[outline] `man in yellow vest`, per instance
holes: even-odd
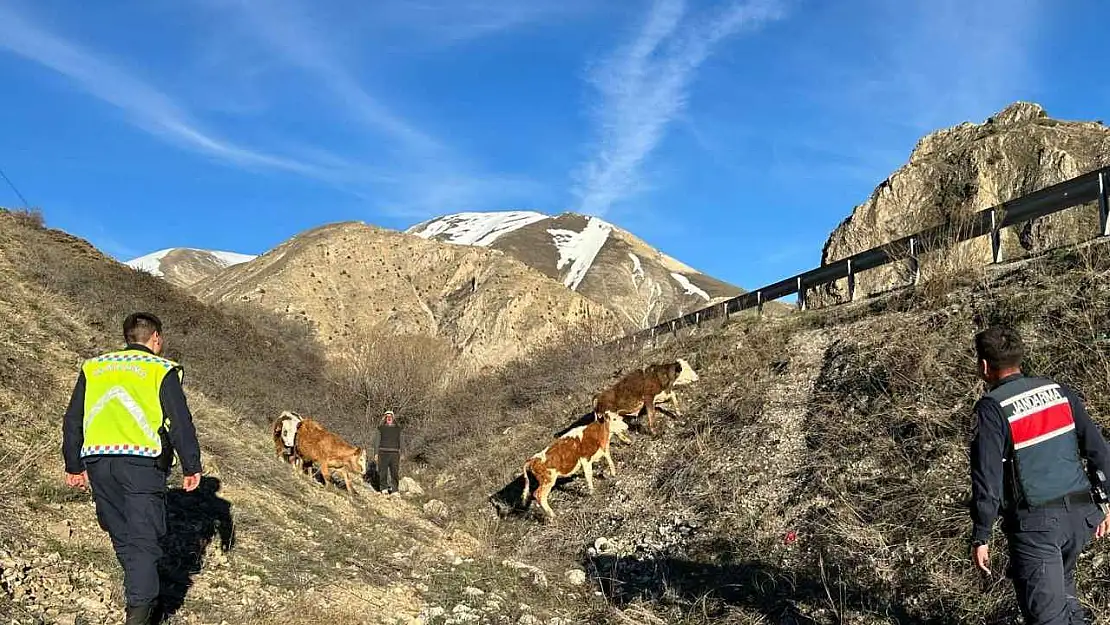
[[[150,313],[133,313],[125,319],[123,326],[126,348],[87,360],[82,366],[63,422],[63,451],[67,486],[78,488],[92,487],[99,526],[108,533],[123,571],[126,600],[126,625],[144,625],[160,621],[158,601],[160,586],[157,564],[162,554],[160,542],[166,531],[165,506],[166,481],[173,453],[177,453],[183,471],[185,491],[196,490],[201,478],[200,447],[182,388],[183,370],[179,364],[160,357],[163,349],[162,323]]]

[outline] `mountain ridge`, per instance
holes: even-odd
[[[251,261],[258,256],[234,252],[183,247],[176,247],[159,250],[136,258],[123,263],[133,268],[162,278],[179,287],[188,287],[229,267]]]
[[[463,359],[463,369],[499,366],[576,329],[600,332],[606,338],[622,331],[613,313],[498,250],[469,246],[453,246],[353,220],[329,224],[302,232],[254,260],[230,268],[193,285],[189,292],[206,303],[244,303],[256,305],[312,326],[318,338],[336,354],[355,352],[371,335],[426,336],[449,344]]]
[[[741,289],[705,274],[651,246],[628,231],[600,218],[571,212],[549,215],[533,211],[456,212],[422,222],[407,229],[406,233],[447,243],[498,249],[557,280],[567,287],[616,312],[634,329],[642,329],[743,293]]]

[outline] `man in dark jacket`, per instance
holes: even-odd
[[[160,541],[166,532],[165,501],[167,475],[175,449],[182,466],[185,492],[196,490],[201,478],[200,448],[182,387],[183,369],[178,363],[159,357],[163,349],[162,323],[150,313],[135,313],[126,318],[123,325],[126,348],[87,360],[82,367],[63,420],[63,451],[67,486],[84,489],[92,486],[98,523],[108,534],[125,575],[126,625],[146,625],[157,620],[160,585],[157,564],[162,555]]]
[[[401,427],[395,423],[395,416],[393,410],[387,410],[376,433],[377,463],[379,482],[379,491],[390,493],[397,491],[399,478],[399,467],[401,448]]]
[[[1094,535],[1100,538],[1110,530],[1110,521],[1092,497],[1092,485],[1104,487],[1096,472],[1110,473],[1110,448],[1074,391],[1047,378],[1026,377],[1021,371],[1024,349],[1019,334],[1008,327],[993,327],[975,336],[979,373],[988,386],[988,393],[975,404],[976,432],[971,443],[972,537],[973,562],[983,573],[990,575],[988,545],[994,521],[1000,516],[1008,544],[1011,567],[1009,572],[1026,625],[1083,623],[1083,611],[1075,595],[1074,568],[1078,556]]]

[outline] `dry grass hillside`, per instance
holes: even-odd
[[[1027,372],[1054,376],[1081,391],[1096,422],[1110,426],[1110,243],[1104,241],[1001,267],[937,276],[917,287],[846,306],[771,319],[736,318],[725,326],[641,352],[616,353],[589,347],[554,352],[482,386],[490,392],[472,395],[474,413],[482,415],[482,428],[444,436],[423,432],[421,478],[438,498],[454,498],[469,523],[514,558],[555,574],[581,566],[605,607],[584,607],[580,622],[652,623],[1013,623],[1018,619],[1008,579],[999,575],[987,582],[972,571],[965,542],[970,531],[967,445],[971,426],[970,409],[982,390],[974,374],[972,336],[989,321],[1013,322],[1022,330],[1030,348]],[[635,432],[633,447],[613,443],[618,475],[597,479],[598,493],[590,499],[581,478],[568,481],[551,496],[557,523],[544,525],[509,503],[518,499],[520,465],[588,408],[590,395],[628,368],[677,356],[692,359],[702,379],[680,393],[685,413],[658,440]],[[1079,568],[1081,599],[1103,624],[1109,619],[1110,543],[1099,542],[1082,557]],[[1005,570],[1004,540],[996,530],[993,554],[996,573]],[[505,518],[496,516],[490,496],[501,502]]]
[[[580,327],[595,328],[604,336],[614,336],[617,329],[613,313],[499,251],[472,247],[454,246],[357,223],[338,223],[302,233],[252,262],[236,266],[194,286],[192,291],[205,302],[245,302],[310,325],[321,342],[337,352],[349,351],[374,335],[419,335],[435,337],[462,354],[462,364],[470,367],[497,366],[559,340],[565,331]]]
[[[661,623],[1016,623],[1008,579],[982,580],[968,564],[967,453],[971,408],[981,389],[973,374],[971,336],[989,321],[1016,323],[1030,346],[1028,372],[1055,376],[1085,396],[1095,422],[1110,425],[1110,294],[1110,242],[1101,241],[998,267],[933,275],[915,287],[839,307],[757,320],[749,314],[642,351],[597,348],[587,335],[514,361],[496,372],[439,387],[434,349],[398,368],[413,373],[393,385],[432,400],[400,415],[407,434],[402,470],[424,486],[424,494],[385,498],[362,486],[353,500],[295,477],[273,458],[265,424],[283,407],[317,415],[358,443],[366,431],[358,421],[379,377],[370,369],[350,380],[329,366],[303,325],[288,323],[253,306],[220,311],[158,280],[111,262],[80,240],[39,227],[31,216],[0,213],[0,305],[7,323],[0,330],[0,506],[0,617],[19,623],[100,623],[118,618],[119,572],[87,496],[61,489],[58,422],[79,359],[115,345],[119,318],[136,307],[155,310],[167,319],[171,354],[187,366],[187,388],[200,429],[211,490],[193,496],[171,490],[170,593],[185,599],[175,623],[377,623],[480,624]],[[566,481],[551,497],[558,521],[542,525],[517,505],[521,464],[587,411],[591,395],[631,367],[687,357],[702,378],[679,392],[685,415],[667,420],[658,439],[634,430],[632,446],[615,443],[616,476],[597,466],[597,494],[587,498],[582,478]],[[1109,623],[1110,548],[1100,541],[1079,562],[1080,597],[1101,623]],[[1003,538],[995,533],[995,571],[1005,570]],[[230,524],[236,529],[230,551],[220,550]]]
[[[96,525],[91,496],[63,487],[60,448],[61,417],[81,359],[120,346],[119,326],[125,313],[138,309],[156,311],[167,324],[167,354],[186,366],[186,389],[202,443],[205,474],[200,491],[187,494],[175,487],[169,491],[165,596],[178,608],[171,624],[445,623],[451,616],[480,614],[490,623],[559,623],[564,587],[554,586],[539,596],[515,569],[501,564],[482,539],[463,533],[421,494],[386,497],[359,483],[356,498],[317,486],[275,459],[267,425],[284,408],[299,410],[345,431],[354,444],[364,444],[367,432],[353,428],[347,415],[361,412],[363,399],[328,371],[319,349],[301,326],[280,321],[252,308],[230,313],[205,305],[159,279],[115,263],[78,238],[41,227],[38,217],[0,210],[0,400],[0,623],[119,623],[122,619],[121,574],[105,534]],[[181,483],[176,470],[170,485]]]

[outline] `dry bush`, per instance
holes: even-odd
[[[0,212],[8,213],[12,217],[25,226],[39,228],[44,227],[44,218],[41,209],[37,208],[26,208],[13,210],[0,208]]]
[[[377,428],[383,410],[392,409],[406,428],[421,429],[440,417],[442,396],[451,382],[454,364],[458,357],[457,351],[443,339],[420,335],[390,335],[379,333],[359,338],[353,353],[345,358],[339,369],[338,379],[347,392],[358,399],[364,407],[359,423],[366,429]]]

